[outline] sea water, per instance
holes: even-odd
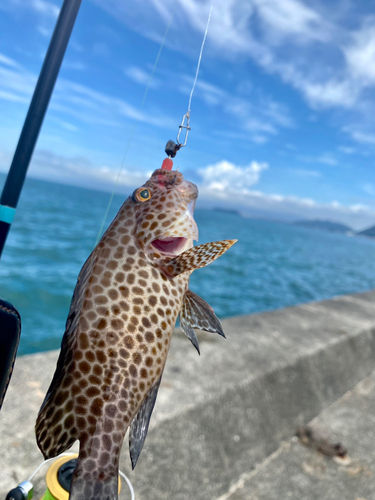
[[[268,310],[375,288],[375,240],[330,233],[277,222],[244,218],[235,213],[199,209],[199,198],[195,216],[200,232],[199,243],[224,239],[238,239],[237,243],[223,256],[209,266],[192,273],[189,287],[212,306],[219,318]],[[19,354],[23,354],[59,348],[71,299],[79,271],[95,245],[110,197],[110,193],[28,179],[25,186],[0,264],[0,297],[9,301],[19,310],[22,320],[22,331]],[[126,196],[115,195],[106,223],[112,219]],[[4,179],[1,175],[0,187]]]

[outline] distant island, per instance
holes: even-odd
[[[239,211],[234,209],[229,209],[217,207],[216,207],[212,209],[215,211],[217,211],[232,214],[237,215],[241,215]]]
[[[352,228],[344,224],[329,221],[325,220],[299,220],[292,223],[295,225],[310,228],[318,229],[337,233],[346,234],[350,233],[351,234],[355,233]]]
[[[356,233],[359,235],[361,235],[375,238],[375,226],[373,226],[363,231]]]

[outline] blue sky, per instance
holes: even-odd
[[[187,146],[178,153],[174,163],[186,177],[199,185],[201,206],[220,206],[237,207],[254,215],[284,218],[319,218],[344,222],[358,229],[375,224],[375,20],[371,2],[349,0],[304,2],[300,0],[214,0],[212,16],[197,86],[192,100],[191,131]],[[126,193],[144,182],[150,172],[161,165],[166,141],[175,138],[182,117],[186,110],[211,1],[197,0],[83,0],[29,172],[31,176],[92,187],[111,189],[127,151],[117,191]],[[58,13],[61,2],[49,0],[8,0],[0,3],[0,171],[7,172]],[[172,15],[172,22],[144,106],[142,100],[165,30]]]

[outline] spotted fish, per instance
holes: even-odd
[[[130,457],[134,469],[145,440],[168,352],[172,333],[178,314],[182,328],[199,353],[199,348],[194,327],[224,335],[221,326],[212,309],[206,302],[188,289],[189,277],[193,270],[205,266],[223,254],[237,240],[227,240],[193,247],[193,240],[198,240],[198,230],[193,215],[198,189],[179,172],[157,169],[145,184],[134,192],[126,201],[81,270],[73,296],[55,374],[39,413],[36,424],[37,443],[45,458],[54,457],[67,449],[78,439],[80,443],[79,457],[72,481],[70,500],[113,500],[118,498],[118,472],[120,451],[126,431],[130,426],[129,439]]]

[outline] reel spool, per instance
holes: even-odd
[[[78,454],[74,455],[60,457],[51,464],[46,474],[46,483],[47,487],[46,491],[40,500],[69,500],[69,492],[73,473],[77,462]],[[120,494],[121,488],[121,479],[119,475],[118,494]]]
[[[21,483],[7,494],[6,500],[31,500],[34,495],[34,489],[31,481],[38,471],[48,462],[52,462],[47,471],[45,479],[47,488],[40,500],[69,500],[69,494],[73,473],[77,462],[78,454],[69,453],[61,456],[55,459],[49,459],[44,462],[37,468],[29,479]],[[118,494],[120,494],[122,485],[121,480],[122,476],[130,488],[131,500],[135,500],[134,490],[128,478],[119,470],[118,485]]]

